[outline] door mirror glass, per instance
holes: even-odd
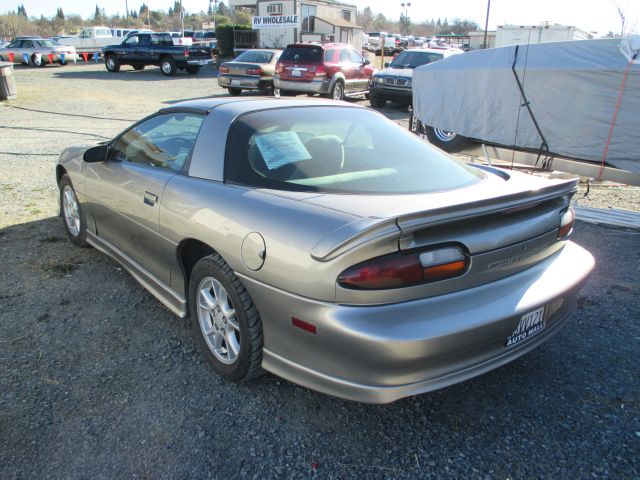
[[[93,147],[86,150],[83,156],[84,161],[90,163],[101,162],[105,160],[107,155],[108,147],[107,145],[100,145]]]

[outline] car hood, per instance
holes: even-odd
[[[407,78],[411,78],[414,70],[413,68],[387,68],[381,72],[377,73],[377,75],[384,76],[402,77]]]

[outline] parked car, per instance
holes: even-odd
[[[462,164],[370,108],[330,100],[221,97],[175,104],[141,120],[107,143],[69,147],[61,153],[56,169],[64,227],[71,242],[82,247],[88,243],[117,260],[148,290],[180,317],[190,316],[198,344],[215,371],[228,380],[242,381],[257,377],[263,369],[315,390],[357,401],[383,403],[443,387],[482,374],[523,355],[558,332],[576,307],[578,292],[595,264],[591,254],[568,239],[575,219],[570,202],[577,188],[577,179],[547,179],[510,170]]]
[[[57,63],[61,65],[65,65],[69,62],[77,61],[78,56],[74,47],[70,46],[62,45],[52,40],[34,36],[24,36],[13,39],[6,47],[0,48],[0,60],[10,61],[10,52],[14,57],[14,62],[43,67],[48,64]]]
[[[232,61],[222,63],[219,68],[218,85],[227,89],[230,95],[236,96],[241,94],[242,90],[259,90],[269,94],[273,94],[273,81],[276,63],[283,51],[275,49],[251,49],[243,52]]]
[[[103,47],[116,42],[121,42],[120,38],[114,37],[111,31],[108,27],[100,26],[85,27],[79,34],[78,36],[68,37],[63,39],[64,45],[69,45],[74,47],[79,54],[86,53],[93,56],[96,53],[101,54]]]
[[[405,105],[412,104],[412,79],[413,71],[416,67],[437,61],[452,55],[463,53],[460,49],[412,49],[403,51],[390,63],[385,63],[385,69],[374,74],[370,86],[370,105],[376,108],[383,108],[389,100]]]
[[[4,41],[0,41],[0,48],[3,48],[7,46],[8,44],[9,46],[9,42]]]
[[[319,44],[313,43],[288,44],[277,63],[274,84],[276,95],[300,92],[310,94],[320,94],[338,100],[351,96],[362,95],[368,95],[370,78],[377,69],[357,51],[346,44],[334,43]]]
[[[197,74],[203,66],[212,63],[211,51],[208,47],[198,46],[187,46],[175,45],[171,33],[135,33],[126,38],[121,44],[108,46],[103,49],[106,69],[110,72],[119,72],[121,65],[130,65],[136,70],[142,70],[149,65],[159,66],[163,76],[175,76],[177,71],[185,69],[190,74]]]

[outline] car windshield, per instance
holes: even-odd
[[[279,108],[246,114],[233,123],[228,136],[229,140],[225,165],[225,181],[248,186],[281,190],[384,194],[421,193],[455,189],[480,181],[482,173],[449,157],[410,132],[373,111],[358,108],[321,106],[323,107]]]
[[[393,68],[414,68],[442,59],[443,55],[439,53],[423,52],[407,50],[399,54],[389,66]]]
[[[280,61],[309,62],[307,63],[318,63],[322,62],[323,56],[323,49],[319,47],[288,47],[283,52],[280,58]]]
[[[236,57],[234,61],[241,62],[262,63],[266,63],[270,62],[273,56],[273,52],[257,51],[246,51]]]

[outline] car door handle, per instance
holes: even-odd
[[[144,199],[144,203],[150,206],[154,206],[158,199],[158,196],[150,192],[146,191],[145,190]]]

